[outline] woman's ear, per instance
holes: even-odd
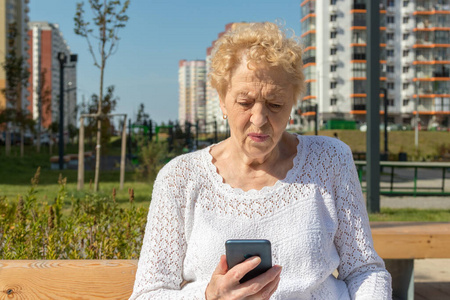
[[[219,96],[220,106],[221,110],[223,114],[223,115],[227,115],[227,110],[225,104],[225,100],[223,96]]]

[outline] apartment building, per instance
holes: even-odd
[[[17,31],[17,35],[13,47],[15,47],[17,56],[22,57],[26,60],[27,58],[27,41],[28,37],[27,32],[27,24],[29,20],[28,14],[29,10],[28,4],[30,0],[2,0],[0,3],[0,65],[5,64],[5,58],[9,50],[8,32],[13,25]],[[22,87],[20,94],[15,104],[17,108],[25,109],[28,104],[26,99],[28,95],[25,87]],[[0,90],[3,90],[6,86],[6,75],[4,69],[0,66]],[[3,93],[0,93],[0,110],[4,109],[7,105],[5,97]]]
[[[200,131],[205,127],[206,121],[206,97],[205,93],[206,81],[206,64],[205,60],[195,60],[191,61],[183,60],[179,60],[179,72],[178,76],[179,80],[179,108],[178,119],[181,126],[184,126],[185,122],[188,122],[195,125],[198,121]]]
[[[70,58],[71,51],[60,30],[58,24],[54,24],[46,22],[30,22],[28,34],[28,52],[30,71],[30,75],[28,87],[28,100],[29,104],[28,108],[31,113],[34,120],[40,121],[43,128],[47,128],[53,122],[59,122],[60,77],[60,64],[58,58],[58,53],[63,52]],[[64,73],[64,126],[67,130],[68,125],[76,125],[77,82],[76,73],[76,62],[69,62],[65,64]]]
[[[431,126],[436,123],[446,126],[450,126],[450,0],[380,0],[380,62],[381,66],[380,87],[387,89],[388,118],[390,122],[414,125],[414,114],[418,112],[422,126]],[[366,69],[367,21],[366,0],[303,0],[301,4],[301,36],[304,46],[304,66],[307,88],[294,116],[294,124],[309,130],[317,119],[321,126],[331,119],[344,119],[365,122],[367,97]],[[383,113],[383,96],[380,100],[380,113]]]

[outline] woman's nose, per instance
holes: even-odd
[[[256,103],[253,107],[252,110],[252,114],[250,120],[253,125],[259,128],[260,127],[262,127],[267,121],[267,109],[264,104],[260,103]]]

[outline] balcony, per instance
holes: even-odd
[[[330,55],[329,59],[331,60],[329,61],[335,63],[339,61],[338,56],[339,55],[333,54],[335,55]]]
[[[329,78],[333,81],[337,81],[339,78],[339,76],[337,72],[330,72],[329,74]]]
[[[337,38],[331,38],[330,41],[330,45],[334,47],[337,47],[339,44],[339,42]]]
[[[386,31],[391,32],[395,31],[395,27],[396,27],[395,23],[388,23],[386,27]]]
[[[388,6],[386,11],[388,15],[389,14],[393,14],[397,11],[396,10],[395,6]]]
[[[333,21],[331,22],[330,23],[330,29],[333,29],[331,30],[336,31],[338,28],[338,23],[337,21]]]
[[[336,14],[338,12],[338,8],[336,4],[332,5],[331,6],[330,4],[329,9],[330,14]]]

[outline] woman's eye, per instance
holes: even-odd
[[[238,102],[239,105],[243,107],[249,107],[251,104],[247,102]]]
[[[282,106],[283,105],[272,103],[268,105],[270,106],[270,107],[274,109],[280,109]]]

